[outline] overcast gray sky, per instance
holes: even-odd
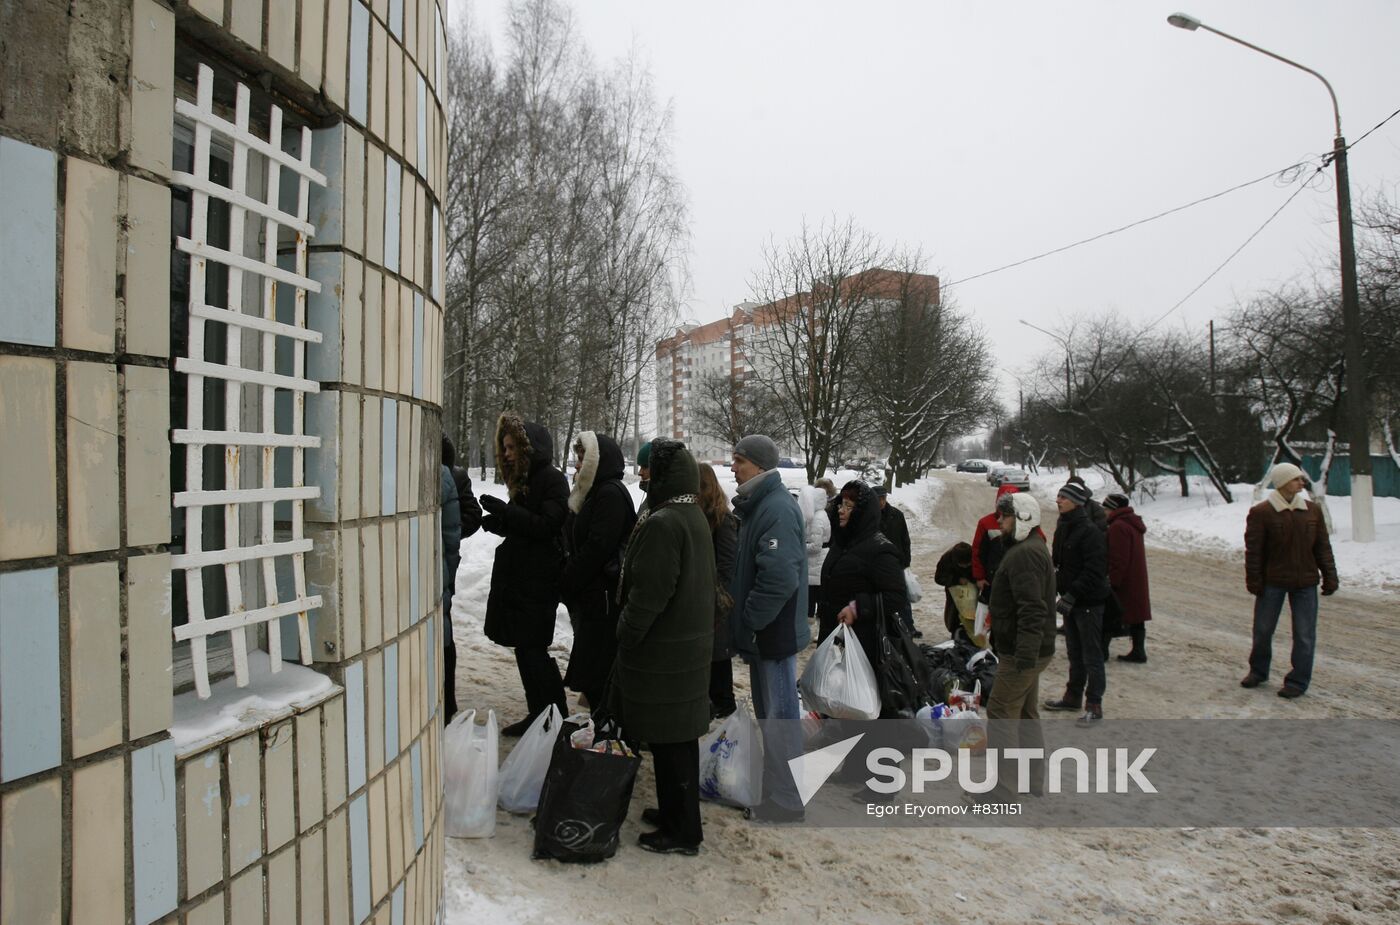
[[[1400,3],[1393,0],[1240,0],[951,2],[904,0],[707,0],[573,0],[576,28],[600,63],[624,55],[634,41],[651,65],[659,96],[674,107],[676,168],[689,193],[692,241],[689,319],[712,321],[749,296],[748,283],[766,240],[794,235],[805,219],[852,216],[884,240],[922,248],[945,285],[1154,214],[1327,152],[1334,122],[1325,88],[1315,78],[1206,32],[1171,28],[1165,16],[1178,10],[1318,70],[1331,81],[1340,102],[1344,134],[1353,141],[1400,107]],[[945,289],[980,320],[997,345],[1000,365],[1015,371],[1055,343],[1016,322],[1022,318],[1051,329],[1069,315],[1115,309],[1132,319],[1154,319],[1182,299],[1252,234],[1296,188],[1268,181],[1176,215],[1066,253]],[[1253,292],[1333,266],[1337,249],[1335,188],[1329,172],[1290,204],[1239,256],[1163,323],[1201,327]],[[1400,116],[1350,152],[1354,201],[1400,181]],[[454,24],[469,18],[501,47],[507,0],[452,0]],[[1014,400],[1012,376],[1002,372],[1007,397]]]

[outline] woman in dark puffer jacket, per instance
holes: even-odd
[[[563,473],[552,465],[552,438],[542,425],[524,421],[516,411],[502,413],[496,432],[497,470],[504,474],[510,493],[509,503],[487,494],[479,500],[487,514],[482,521],[482,529],[505,538],[495,552],[484,630],[487,637],[501,646],[513,647],[530,714],[524,719],[503,728],[502,735],[520,736],[536,716],[553,704],[567,712],[563,683],[557,666],[547,649],[553,640],[564,560],[562,532],[570,487]]]
[[[887,621],[896,620],[906,600],[906,588],[900,550],[879,531],[881,514],[877,496],[863,481],[856,480],[845,484],[839,496],[838,525],[833,535],[821,575],[820,640],[834,631],[838,622],[850,624],[872,666],[879,666],[880,649],[877,631],[877,601],[882,604]]]

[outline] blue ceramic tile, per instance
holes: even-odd
[[[398,701],[398,644],[394,643],[385,647],[383,651],[384,707],[384,761],[386,765],[392,762],[399,752],[398,723],[399,716]]]
[[[415,292],[414,301],[413,330],[413,397],[423,398],[423,369],[424,309],[425,303],[422,294]]]
[[[9,781],[56,766],[61,761],[61,710],[57,568],[49,568],[0,574],[0,719],[0,780]]]
[[[424,840],[423,795],[421,749],[420,741],[415,741],[410,751],[410,760],[413,789],[413,814],[415,845],[415,850],[422,847]],[[435,692],[430,691],[430,695]]]
[[[173,742],[166,740],[131,753],[133,880],[136,922],[140,925],[146,925],[175,909],[177,902],[178,867],[176,849],[176,786]]]
[[[305,456],[305,483],[320,488],[320,496],[305,502],[305,517],[310,522],[332,523],[338,520],[340,457],[341,450],[339,436],[342,392],[328,390],[306,395],[304,433],[321,439],[321,447],[307,450]],[[359,453],[359,446],[344,451]]]
[[[325,383],[340,381],[342,344],[341,327],[341,307],[343,260],[341,252],[312,252],[308,257],[308,276],[321,284],[321,292],[307,292],[307,327],[322,334],[322,343],[307,343],[306,348],[306,378]]]
[[[438,206],[434,204],[433,208],[431,233],[429,238],[432,248],[431,260],[432,272],[431,288],[433,295],[434,301],[440,305],[443,300],[443,279],[442,275],[440,242],[443,233],[440,222],[440,212]]]
[[[53,152],[0,136],[0,241],[0,340],[40,346],[54,346],[56,333],[57,157]]]
[[[386,270],[395,273],[399,272],[401,197],[401,180],[402,168],[398,161],[391,156],[385,158],[385,185],[384,244],[383,265]]]
[[[312,130],[312,166],[327,177],[327,185],[310,184],[308,192],[308,221],[315,227],[311,243],[318,245],[342,245],[344,238],[345,143],[346,123],[339,122],[327,128]]]
[[[383,397],[381,416],[381,465],[380,469],[381,515],[391,515],[397,512],[397,402],[393,399]]]
[[[366,756],[364,662],[360,661],[347,666],[344,674],[347,748],[346,752],[348,789],[351,794],[364,786],[366,779]]]
[[[362,794],[350,803],[349,820],[351,858],[352,922],[359,923],[364,922],[370,912],[370,868],[367,808],[367,796]]]
[[[351,2],[349,66],[349,114],[362,125],[367,125],[370,13],[364,2]]]
[[[422,617],[420,585],[420,518],[415,517],[411,519],[409,531],[410,541],[410,565],[409,569],[410,591],[410,622],[416,624]]]

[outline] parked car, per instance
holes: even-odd
[[[782,457],[778,462],[778,468],[792,469],[801,467],[792,458]]]
[[[1030,476],[1027,471],[1017,468],[1006,468],[1000,470],[998,486],[1010,484],[1014,486],[1020,491],[1030,491]]]
[[[956,466],[956,472],[986,473],[989,468],[988,461],[979,459],[967,459]]]
[[[1002,474],[1014,467],[999,464],[991,466],[988,470],[986,477],[987,482],[994,487],[999,486]]]

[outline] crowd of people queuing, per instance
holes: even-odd
[[[477,497],[446,436],[442,447],[443,606],[449,615],[461,540],[481,528],[498,536],[484,626],[487,638],[514,651],[528,714],[501,731],[519,737],[551,705],[567,716],[566,687],[578,693],[580,705],[607,716],[653,756],[657,801],[641,818],[655,828],[638,839],[647,850],[694,855],[704,839],[699,808],[698,742],[713,721],[735,711],[733,658],[746,664],[753,708],[758,720],[789,720],[765,726],[762,801],[744,812],[757,821],[793,822],[805,814],[788,762],[804,752],[797,675],[797,655],[845,624],[873,666],[888,656],[891,619],[916,638],[906,571],[913,561],[906,517],[888,499],[888,488],[855,479],[838,488],[829,478],[790,492],[780,477],[778,446],[766,435],[747,435],[733,447],[731,470],[738,492],[727,499],[711,466],[697,461],[681,441],[659,438],[641,446],[636,462],[644,499],[638,508],[623,481],[627,462],[618,443],[605,433],[581,432],[572,444],[573,485],[554,464],[549,430],[510,411],[500,416],[495,437],[496,460],[509,498]],[[1084,728],[1103,722],[1111,639],[1127,635],[1132,648],[1116,658],[1127,663],[1147,662],[1146,625],[1152,618],[1144,544],[1145,525],[1124,494],[1110,492],[1100,504],[1082,478],[1073,475],[1056,493],[1057,523],[1047,539],[1039,501],[1009,485],[998,488],[994,509],[939,559],[934,579],[944,590],[943,624],[951,640],[994,652],[997,672],[985,705],[993,730],[997,748],[1040,745],[1039,709],[1075,712]],[[1318,506],[1302,497],[1303,473],[1283,463],[1270,473],[1274,493],[1250,511],[1246,536],[1247,589],[1255,596],[1254,645],[1243,687],[1255,687],[1269,676],[1271,637],[1286,599],[1294,621],[1292,665],[1279,695],[1295,698],[1308,688],[1315,644],[1317,593],[1331,594],[1338,580]],[[1054,657],[1057,633],[1063,633],[1069,668],[1063,694],[1041,701],[1040,678]],[[575,637],[564,675],[549,652],[560,602],[567,607]],[[444,633],[444,705],[447,720],[455,713],[455,649],[450,629]],[[1030,791],[1040,793],[1044,782],[1033,772]]]

